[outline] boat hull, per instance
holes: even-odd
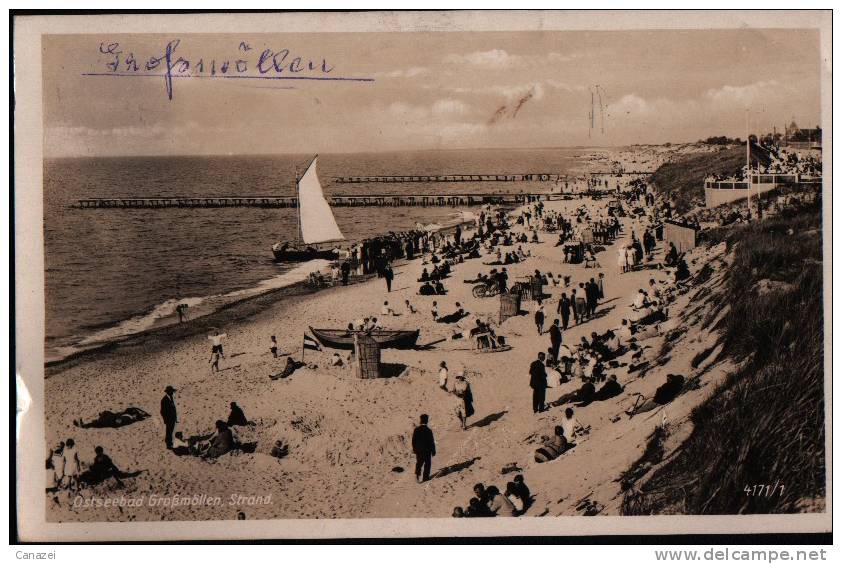
[[[317,259],[321,259],[334,260],[338,258],[337,252],[331,249],[327,250],[309,249],[294,249],[289,248],[285,249],[273,249],[273,253],[275,262],[304,262]]]
[[[365,333],[370,336],[379,344],[381,348],[410,348],[414,346],[420,334],[419,330],[410,331],[406,330],[401,331],[397,330],[377,330]],[[354,345],[354,333],[364,333],[360,331],[337,330],[331,329],[316,329],[309,327],[310,331],[322,345],[332,348],[351,350]]]

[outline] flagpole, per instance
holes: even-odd
[[[746,181],[747,179],[747,203],[749,219],[752,219],[751,204],[751,175],[750,152],[749,128],[748,121],[749,109],[746,107],[745,119],[746,141],[746,152],[747,174]]]

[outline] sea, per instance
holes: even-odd
[[[110,209],[80,209],[78,199],[101,197],[137,197],[294,196],[294,178],[304,170],[313,155],[291,155],[110,157],[53,159],[44,162],[46,325],[45,359],[50,362],[160,326],[177,323],[175,305],[186,302],[190,319],[204,315],[232,302],[304,280],[312,270],[326,266],[326,261],[294,264],[275,264],[270,245],[281,240],[294,240],[297,228],[295,209],[232,208]],[[343,184],[332,181],[335,176],[391,175],[567,173],[595,149],[449,150],[319,155],[318,174],[326,194],[431,194],[530,191],[548,191],[555,188],[547,183],[451,183]],[[347,239],[356,240],[389,232],[413,229],[417,223],[455,224],[464,208],[440,207],[336,207],[333,214]]]

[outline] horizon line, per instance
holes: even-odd
[[[246,157],[269,156],[301,155],[303,156],[317,154],[321,156],[328,155],[345,155],[414,152],[480,151],[484,150],[499,151],[563,150],[614,149],[637,146],[654,146],[694,144],[700,141],[688,141],[686,142],[640,143],[609,145],[581,145],[526,147],[492,147],[438,148],[396,149],[382,150],[358,151],[319,151],[256,153],[178,153],[156,154],[113,154],[44,156],[43,159],[109,158],[189,157]]]

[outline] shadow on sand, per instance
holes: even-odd
[[[406,369],[407,365],[399,363],[384,363],[386,362],[380,364],[379,378],[391,378],[396,377],[403,373]]]
[[[441,338],[434,341],[420,345],[415,345],[412,350],[420,351],[433,350],[433,346],[440,343],[448,341],[446,338]]]
[[[507,409],[503,411],[487,415],[481,419],[476,421],[469,426],[469,428],[476,428],[488,426],[488,425],[501,419],[504,415],[508,413]]]
[[[453,473],[459,472],[473,465],[477,461],[482,457],[474,457],[474,458],[455,464],[445,467],[436,472],[432,479],[434,479],[443,477]]]

